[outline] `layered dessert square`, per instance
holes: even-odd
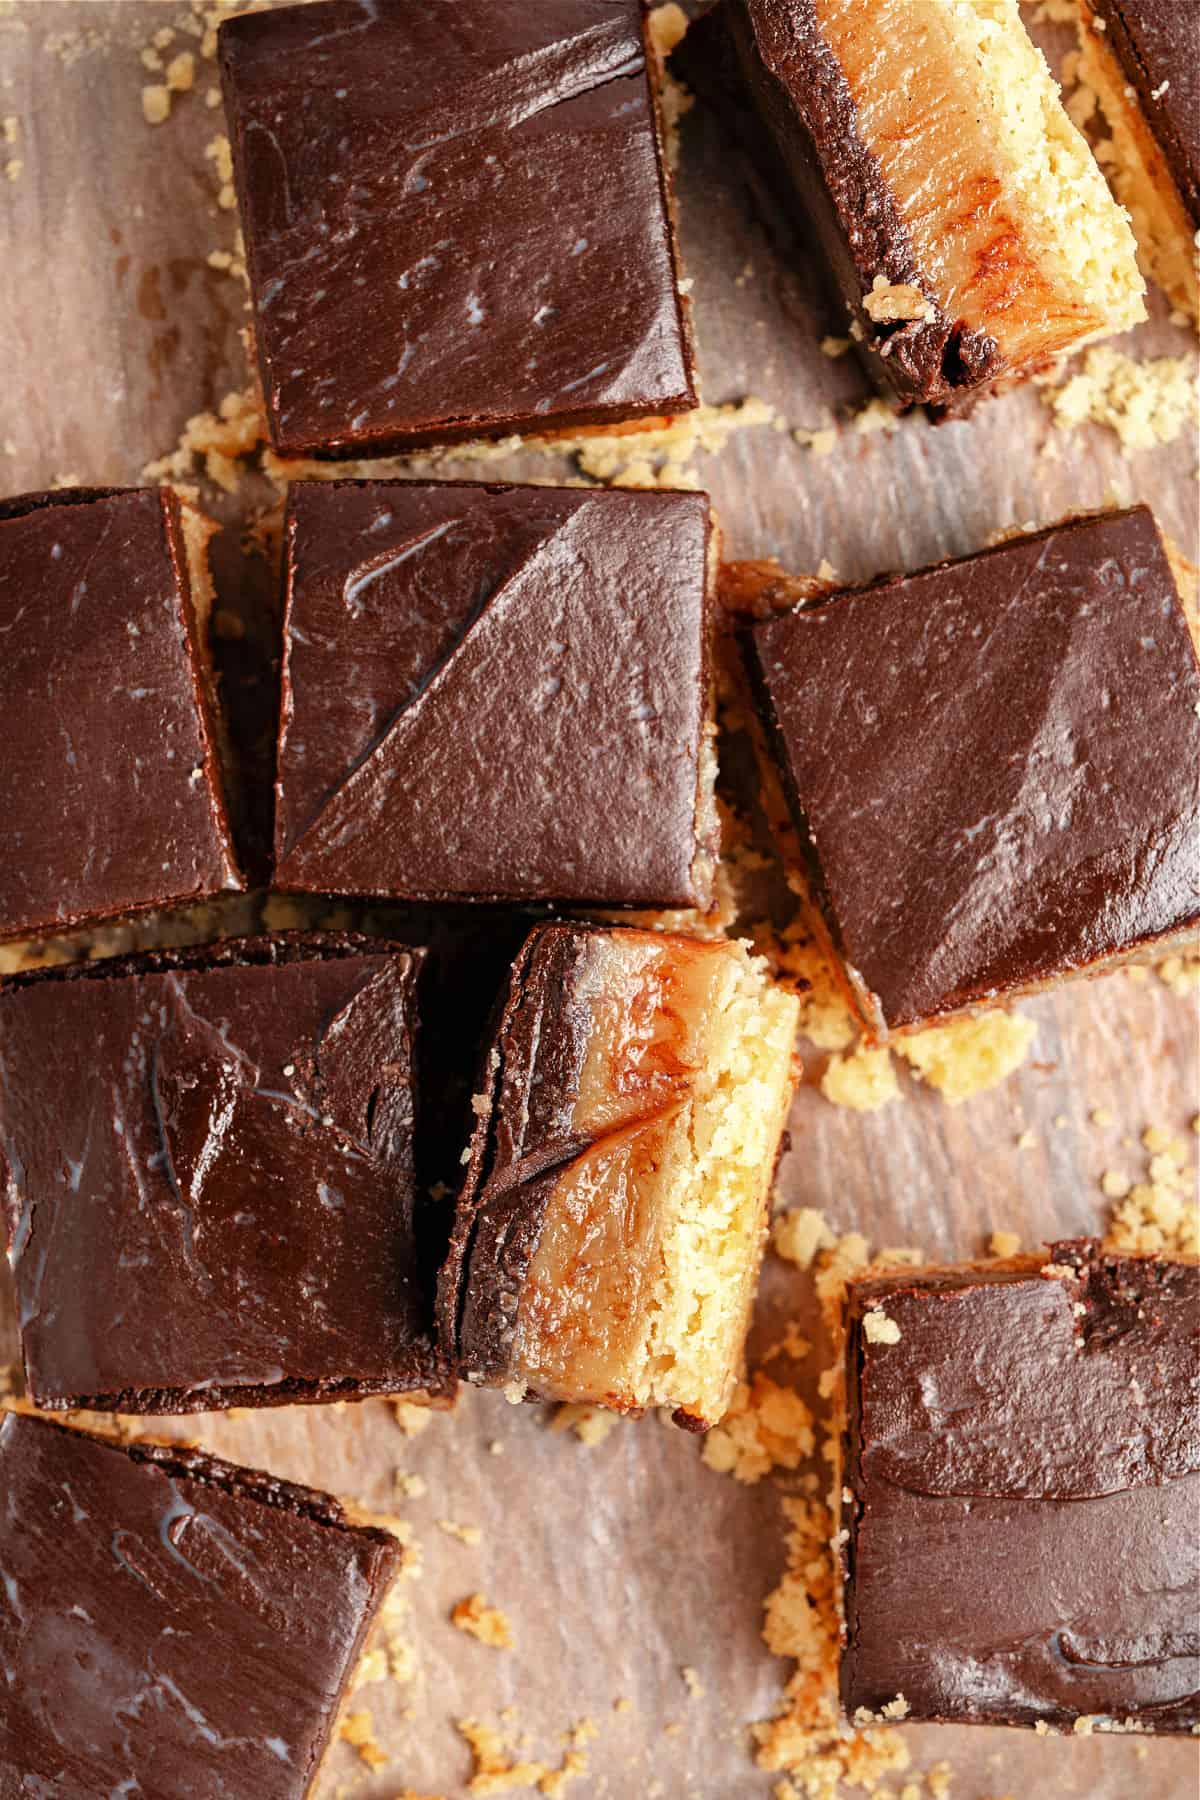
[[[140,490],[67,489],[0,500],[0,719],[0,806],[4,852],[0,860],[0,939],[60,931],[110,916],[205,899],[241,885],[223,795],[206,636],[210,589],[204,551],[212,525],[168,488]]]
[[[419,953],[349,936],[285,934],[41,971],[0,982],[0,1179],[28,1390],[38,1406],[158,1413],[350,1398],[425,1389],[437,1381],[413,1174],[413,1064]]]
[[[1016,0],[724,0],[688,33],[677,56],[685,79],[733,113],[740,137],[758,144],[768,181],[805,207],[849,309],[852,329],[875,377],[902,402],[959,407],[980,389],[1025,376],[1049,358],[1133,325],[1145,316],[1133,237],[1039,52],[1024,30]]]
[[[814,903],[814,921],[843,972],[847,993],[869,1034],[879,1039],[938,1017],[971,1009],[1191,940],[1200,925],[1200,799],[1200,669],[1162,541],[1148,508],[1083,516],[910,576],[895,576],[749,627],[744,641],[768,743],[767,778],[792,859]]]
[[[1200,1265],[1108,1253],[1094,1240],[1075,1240],[1005,1265],[899,1272],[853,1282],[848,1292],[847,1407],[841,1522],[845,1538],[845,1642],[840,1686],[845,1710],[859,1724],[869,1717],[1166,1733],[1192,1731],[1200,1721],[1200,1434],[1197,1428],[1196,1322],[1200,1305]]]
[[[9,1795],[184,1796],[191,1800],[300,1800],[309,1793],[371,1621],[400,1565],[399,1545],[383,1531],[352,1527],[332,1497],[184,1448],[136,1444],[121,1448],[42,1419],[0,1413],[0,1658],[5,1698],[0,1714],[0,1792]]]
[[[534,930],[516,964],[475,1104],[477,1123],[438,1300],[442,1335],[462,1375],[511,1394],[608,1406],[627,1411],[670,1407],[680,1423],[699,1430],[721,1419],[738,1372],[764,1239],[769,1194],[793,1084],[792,1056],[799,1001],[770,982],[742,946],[631,929],[549,925]]]
[[[1109,176],[1117,197],[1131,216],[1143,268],[1177,306],[1200,322],[1200,285],[1196,268],[1200,219],[1200,16],[1191,0],[1081,0],[1079,79],[1096,94],[1110,135]]]
[[[717,840],[710,661],[710,512],[705,495],[441,483],[339,482],[294,484],[286,524],[287,592],[275,828],[276,885],[286,889],[431,900],[545,900],[667,907],[708,905]]]
[[[228,20],[220,29],[220,57],[251,289],[258,360],[272,443],[283,455],[365,455],[436,442],[593,425],[674,413],[696,405],[654,91],[649,73],[640,0],[541,0],[527,6],[472,0],[328,0]]]

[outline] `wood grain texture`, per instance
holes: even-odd
[[[585,1714],[600,1724],[587,1775],[567,1792],[643,1800],[657,1779],[667,1800],[765,1800],[773,1782],[750,1762],[746,1722],[770,1713],[787,1670],[760,1643],[761,1606],[784,1562],[779,1482],[743,1489],[703,1468],[695,1441],[654,1421],[621,1424],[593,1450],[494,1395],[473,1395],[408,1441],[383,1403],[187,1422],[219,1452],[408,1516],[422,1542],[426,1573],[409,1587],[420,1678],[412,1689],[384,1683],[360,1693],[392,1762],[373,1776],[345,1744],[331,1754],[319,1795],[463,1794],[469,1759],[451,1721],[516,1706],[531,1753],[559,1762],[564,1731]],[[135,0],[20,0],[0,8],[0,115],[19,119],[20,179],[0,181],[0,490],[19,493],[70,474],[84,482],[137,482],[145,462],[172,447],[186,418],[244,382],[242,288],[206,265],[210,249],[232,247],[234,216],[216,206],[217,181],[204,147],[224,123],[203,101],[216,69],[198,59],[197,84],[157,129],[142,120],[140,49],[184,8]],[[1104,1215],[1097,1177],[1108,1166],[1141,1173],[1140,1131],[1151,1121],[1181,1132],[1197,1106],[1197,1013],[1159,983],[1115,976],[1030,1003],[1039,1031],[1031,1060],[1006,1086],[954,1110],[903,1073],[904,1102],[869,1117],[830,1107],[810,1082],[797,1096],[779,1192],[882,1244],[919,1244],[931,1258],[979,1254],[992,1227],[1016,1230],[1027,1243],[1096,1227]],[[973,419],[935,429],[917,416],[886,437],[841,432],[833,454],[819,459],[770,427],[734,435],[721,457],[696,463],[719,508],[731,555],[772,556],[801,571],[827,558],[846,580],[975,550],[995,531],[1119,499],[1150,501],[1165,527],[1195,554],[1195,441],[1126,458],[1109,432],[1051,435],[1041,398],[1029,389],[982,405]],[[720,132],[697,111],[685,123],[679,198],[706,400],[763,395],[789,427],[813,427],[867,397],[854,363],[821,356],[819,338],[842,327],[787,221],[760,213]],[[955,1800],[1028,1792],[1102,1800],[1182,1800],[1196,1791],[1194,1745],[1114,1739],[1043,1740],[999,1730],[907,1729],[916,1768],[949,1759]],[[260,568],[236,552],[245,497],[207,496],[228,526],[218,557],[222,604],[254,624],[238,680],[267,682],[273,609]],[[449,1607],[477,1589],[511,1616],[516,1648],[496,1653],[450,1628]],[[769,1259],[755,1329],[761,1346],[787,1317],[812,1315],[806,1280]],[[1191,354],[1195,341],[1157,316],[1132,337],[1136,354]],[[439,1517],[481,1526],[484,1540],[472,1550],[437,1530]],[[0,1281],[0,1365],[15,1352],[8,1285]],[[429,1494],[395,1506],[395,1470],[422,1474]],[[495,472],[557,474],[555,464],[520,457]],[[708,1693],[690,1700],[679,1669],[695,1667]],[[1088,1119],[1099,1105],[1116,1121],[1101,1132]]]

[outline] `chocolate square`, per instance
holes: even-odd
[[[709,506],[705,495],[436,483],[338,482],[293,485],[286,530],[288,580],[276,812],[276,884],[286,889],[420,899],[494,899],[684,906],[708,904],[714,843],[708,638]]]
[[[0,500],[0,719],[0,819],[4,819],[0,879],[0,939],[64,930],[101,918],[203,899],[241,886],[222,797],[196,594],[189,575],[183,510],[174,492],[162,490],[65,490]]]
[[[1193,933],[1200,918],[1200,812],[1195,774],[1200,761],[1200,670],[1163,545],[1148,508],[1077,518],[968,558],[869,586],[751,627],[747,639],[750,665],[816,900],[865,1022],[878,1035],[1101,968]]]
[[[1050,1726],[1071,1730],[1081,1717],[1109,1728],[1184,1733],[1200,1723],[1200,1451],[1195,1334],[1200,1298],[1200,1265],[1107,1253],[1093,1240],[1052,1244],[1048,1261],[1026,1257],[1010,1265],[887,1274],[851,1284],[848,1297],[847,1424],[842,1522],[846,1532],[846,1640],[840,1688],[848,1715]]]
[[[371,1620],[399,1566],[399,1547],[385,1532],[351,1527],[335,1499],[182,1447],[110,1444],[32,1416],[0,1414],[0,1647],[5,1699],[0,1711],[0,1792],[7,1796],[187,1795],[189,1800],[300,1800],[309,1792]]]
[[[359,455],[441,441],[596,424],[676,412],[696,405],[639,0],[538,0],[535,5],[497,5],[495,0],[328,0],[230,20],[220,28],[220,56],[252,292],[257,350],[272,442],[285,454]]]
[[[414,1204],[412,1069],[420,952],[347,936],[285,934],[39,972],[0,983],[0,1167],[28,1388],[40,1406],[162,1413],[351,1398],[424,1388],[437,1380]]]

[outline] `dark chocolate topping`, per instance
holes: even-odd
[[[94,490],[33,494],[0,502],[0,717],[5,721],[0,759],[0,817],[4,822],[4,853],[0,860],[0,937],[30,935],[163,904],[196,900],[239,885],[216,766],[177,500],[170,490]]]
[[[712,100],[754,151],[774,182],[782,175],[807,208],[824,251],[862,331],[859,349],[871,353],[871,368],[905,401],[949,406],[1001,374],[1005,365],[994,338],[946,315],[927,271],[917,262],[911,238],[878,161],[859,133],[857,107],[842,69],[820,30],[813,0],[723,0],[688,32],[675,58],[686,81]],[[861,304],[877,277],[919,289],[932,309],[924,320],[884,323],[872,320]],[[746,121],[753,111],[765,122],[769,143],[764,160],[762,134]]]
[[[707,579],[708,503],[705,495],[605,493],[476,484],[346,483],[294,485],[287,529],[289,582],[276,821],[277,882],[286,888],[427,898],[503,898],[685,905],[707,898],[696,871],[699,761],[709,704]]]
[[[314,936],[222,945],[210,951],[164,952],[0,983],[0,1160],[28,1384],[38,1404],[153,1412],[344,1397],[425,1387],[436,1378],[414,1220],[412,1061],[416,980],[422,953],[358,939]]]
[[[0,1415],[0,1636],[0,1794],[74,1800],[129,1793],[193,1800],[299,1800],[307,1793],[371,1618],[399,1564],[398,1546],[385,1533],[347,1527],[336,1500],[194,1452],[140,1445],[122,1449],[33,1417]]]
[[[1093,12],[1106,23],[1105,41],[1112,47],[1163,152],[1187,210],[1195,224],[1200,227],[1200,11],[1193,0],[1090,0]]]
[[[1094,1241],[1052,1245],[1048,1267],[883,1277],[852,1285],[849,1297],[847,1482],[851,1491],[843,1703],[876,1711],[902,1692],[913,1718],[1069,1723],[1082,1713],[1138,1720],[1146,1730],[1183,1731],[1200,1719],[1200,1597],[1199,1266],[1108,1254]],[[875,1307],[900,1329],[897,1342],[869,1342],[861,1321]]]
[[[963,560],[877,584],[751,628],[748,651],[796,819],[819,864],[818,891],[837,945],[894,1028],[1054,978],[1192,927],[1200,916],[1196,771],[1200,748],[1200,671],[1155,522],[1146,508],[1070,521]]]
[[[254,301],[257,347],[273,442],[288,453],[341,453],[678,411],[695,405],[638,0],[539,0],[535,6],[497,5],[491,0],[329,0],[231,20],[220,28],[220,53]]]

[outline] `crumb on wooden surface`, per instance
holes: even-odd
[[[514,1759],[506,1732],[481,1720],[463,1719],[456,1721],[456,1728],[471,1750],[474,1765],[465,1790],[472,1796],[492,1796],[523,1788],[534,1788],[548,1800],[559,1800],[569,1783],[584,1776],[588,1769],[588,1758],[581,1748],[569,1748],[557,1769],[541,1761]]]
[[[481,1593],[473,1593],[456,1604],[451,1613],[452,1623],[461,1631],[473,1637],[482,1644],[495,1649],[511,1649],[513,1644],[511,1625],[506,1615],[500,1609],[489,1604]]]
[[[443,1533],[469,1547],[476,1547],[482,1543],[483,1533],[479,1527],[444,1518],[436,1520],[437,1526]]]
[[[1162,1126],[1151,1124],[1142,1132],[1142,1144],[1148,1156],[1144,1178],[1135,1182],[1121,1170],[1107,1169],[1099,1180],[1105,1197],[1113,1201],[1105,1244],[1112,1249],[1168,1254],[1200,1255],[1200,1200],[1197,1196],[1197,1170],[1190,1164],[1187,1138]]]
[[[990,1256],[1001,1259],[1009,1259],[1019,1254],[1021,1247],[1021,1239],[1017,1233],[1001,1229],[991,1232],[988,1241],[988,1252]]]
[[[1025,1060],[1037,1031],[1035,1022],[1020,1012],[995,1010],[976,1016],[929,1028],[896,1039],[892,1048],[906,1060],[923,1081],[937,1089],[948,1103],[954,1106],[1005,1081]]]
[[[346,1742],[354,1748],[362,1761],[374,1770],[384,1768],[390,1760],[375,1736],[373,1718],[369,1709],[361,1708],[344,1715],[339,1724],[337,1734],[340,1740]]]
[[[820,1090],[824,1097],[837,1105],[858,1111],[875,1111],[900,1098],[900,1089],[888,1050],[862,1044],[850,1053],[835,1053],[821,1077]]]
[[[1057,377],[1041,378],[1042,394],[1056,428],[1072,432],[1089,423],[1114,431],[1126,451],[1152,448],[1176,442],[1194,418],[1198,406],[1193,361],[1182,356],[1140,360],[1111,347],[1099,346],[1085,352],[1082,368],[1051,385]]]
[[[721,1421],[703,1437],[701,1448],[703,1461],[712,1471],[732,1475],[737,1481],[751,1486],[777,1468],[796,1470],[813,1455],[816,1440],[813,1413],[795,1390],[777,1383],[759,1370],[736,1388],[731,1406]]]
[[[810,1267],[818,1251],[833,1246],[834,1236],[821,1210],[799,1205],[776,1215],[771,1228],[771,1245],[776,1255],[805,1269]]]
[[[555,1432],[571,1431],[585,1447],[594,1447],[605,1441],[613,1429],[620,1423],[621,1415],[613,1411],[582,1403],[563,1403],[557,1406],[550,1422],[550,1429]]]

